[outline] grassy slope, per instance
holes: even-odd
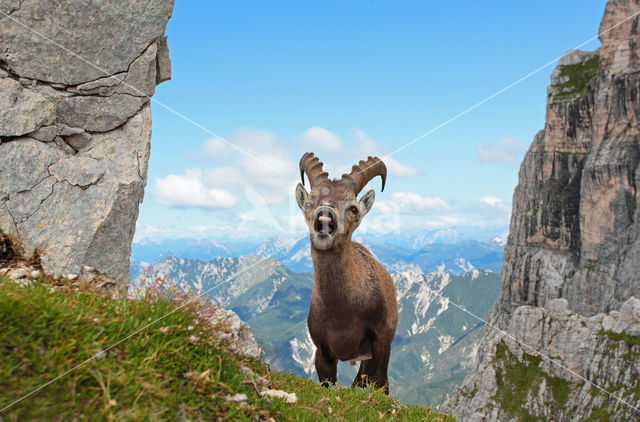
[[[378,392],[358,389],[325,389],[310,380],[284,374],[270,373],[265,365],[260,362],[232,352],[225,338],[226,327],[205,322],[204,315],[212,311],[207,303],[196,302],[177,309],[186,298],[177,292],[160,291],[137,300],[109,298],[88,286],[79,285],[74,288],[47,280],[38,280],[33,288],[23,288],[0,278],[0,393],[0,409],[4,407],[79,363],[167,313],[171,314],[123,342],[100,357],[89,362],[0,413],[4,421],[23,420],[159,420],[191,419],[220,420],[376,420],[454,420],[450,417],[436,414],[426,409],[402,405]],[[267,400],[259,397],[240,370],[241,366],[250,367],[255,373],[268,379],[271,387],[297,393],[297,404],[286,404],[280,399]],[[226,401],[224,396],[245,392],[249,401],[239,403]]]
[[[583,95],[587,93],[589,89],[589,83],[597,74],[599,63],[599,56],[595,56],[584,62],[571,65],[565,65],[560,67],[560,77],[568,77],[567,81],[554,86],[558,91],[555,97],[558,98],[567,98],[577,94],[578,95]]]

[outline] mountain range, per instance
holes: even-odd
[[[485,316],[497,298],[499,291],[499,275],[489,270],[473,269],[461,275],[442,271],[425,274],[410,270],[393,273],[399,308],[399,325],[393,345],[389,372],[391,387],[395,396],[411,403],[436,406],[465,376],[483,331],[483,323],[461,308],[481,317]],[[306,319],[314,276],[309,272],[294,272],[276,258],[249,255],[240,258],[220,257],[207,261],[186,258],[166,257],[132,280],[133,288],[154,284],[159,276],[182,288],[205,293],[212,300],[236,312],[250,327],[263,346],[266,360],[275,369],[315,378],[313,359],[315,349],[306,328]],[[358,368],[343,362],[339,367],[340,382],[349,386]],[[273,243],[260,245],[260,251],[265,254],[272,253]],[[290,242],[287,257],[295,256],[297,242]],[[472,243],[471,250],[485,249]]]
[[[356,239],[370,249],[376,258],[395,271],[411,270],[422,273],[438,272],[459,275],[477,268],[499,272],[503,255],[504,238],[498,237],[488,240],[457,240],[452,243],[437,243],[423,244],[426,234],[411,238],[402,238],[393,242],[383,237],[366,236]],[[249,242],[227,242],[223,245],[216,240],[188,239],[170,239],[159,241],[143,241],[133,243],[132,248],[130,272],[133,278],[145,268],[170,256],[205,261],[220,257],[240,257],[250,255],[275,258],[292,270],[298,272],[307,272],[312,270],[308,236],[304,236],[299,239],[276,236],[256,245]]]

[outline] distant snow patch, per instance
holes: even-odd
[[[440,346],[438,350],[438,354],[441,354],[448,349],[455,340],[454,338],[448,335],[441,335],[437,337],[440,343]]]
[[[308,328],[305,328],[305,335],[304,339],[300,340],[297,338],[290,339],[290,344],[292,355],[292,359],[301,366],[306,374],[309,375],[315,373],[315,354],[316,348],[311,338]]]

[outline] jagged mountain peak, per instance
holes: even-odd
[[[613,321],[624,313],[628,319],[640,322],[640,309],[635,308],[633,296],[640,297],[640,214],[638,186],[640,170],[640,15],[640,0],[609,0],[600,27],[601,48],[594,52],[573,51],[563,57],[552,74],[548,91],[545,127],[536,136],[522,163],[514,196],[510,229],[502,267],[500,299],[489,315],[491,325],[480,343],[477,359],[462,385],[444,406],[462,420],[627,420],[638,415],[627,403],[638,405],[640,368],[635,364],[640,353],[640,336],[632,330],[612,332]],[[614,391],[619,400],[599,389]],[[514,374],[526,374],[526,380],[517,378]]]

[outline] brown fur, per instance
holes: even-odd
[[[374,259],[366,248],[350,239],[373,202],[373,192],[367,193],[359,203],[352,187],[342,181],[330,181],[327,177],[316,182],[308,196],[302,193],[299,202],[310,230],[311,255],[314,266],[314,282],[308,318],[308,327],[313,341],[317,348],[315,362],[320,382],[326,385],[337,381],[337,360],[348,361],[368,354],[372,358],[361,361],[360,368],[353,385],[364,386],[371,383],[384,388],[388,395],[387,370],[391,345],[397,325],[397,304],[393,282],[388,272]],[[331,236],[330,247],[317,248],[317,232],[314,226],[316,212],[320,207],[331,208],[337,218],[335,231]],[[353,207],[363,212],[353,213]],[[368,196],[371,202],[363,201]]]

